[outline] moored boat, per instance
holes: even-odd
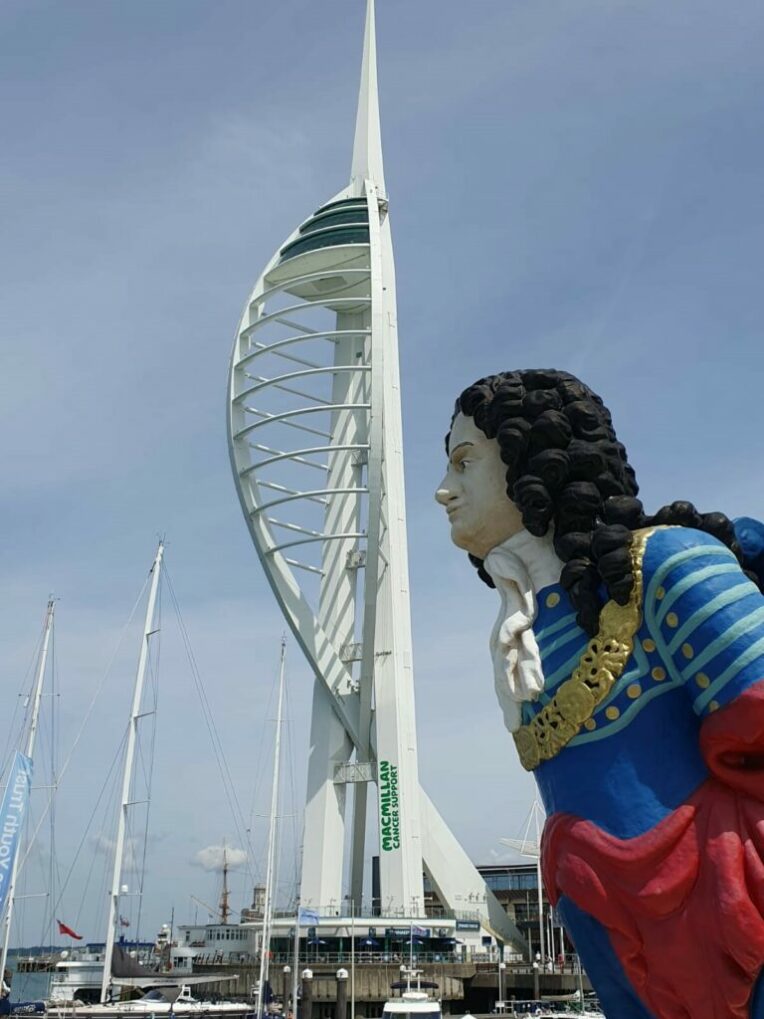
[[[401,995],[392,997],[385,1002],[382,1019],[442,1019],[442,1009],[440,1000],[432,996],[429,991],[438,989],[437,984],[422,980],[422,971],[411,967],[402,967],[401,972],[403,979],[392,985],[392,989],[400,989]]]
[[[167,986],[150,990],[140,998],[130,1001],[96,1003],[87,1005],[78,1005],[76,1012],[78,1019],[130,1019],[130,1017],[171,1015],[180,1019],[192,1019],[203,1016],[207,1019],[247,1019],[254,1014],[249,1004],[226,1001],[203,1000],[193,997],[190,986],[184,984],[179,986]],[[55,1006],[51,1002],[46,1015],[60,1019],[68,1019],[73,1015],[71,1006]]]

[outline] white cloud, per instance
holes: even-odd
[[[239,869],[247,863],[247,854],[244,850],[222,845],[210,845],[200,850],[194,855],[192,863],[208,871],[222,870],[224,854],[226,858],[229,870]]]
[[[122,871],[123,875],[130,873],[138,873],[141,868],[139,858],[139,847],[136,839],[128,837],[125,841]],[[91,842],[96,853],[113,859],[117,841],[100,834],[92,837]]]

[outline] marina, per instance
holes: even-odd
[[[132,944],[124,938],[134,900],[140,918],[143,876],[135,864],[137,830],[147,845],[154,744],[165,546],[160,539],[145,588],[145,614],[114,803],[115,825],[101,838],[110,860],[104,942],[87,944],[76,929],[54,920],[72,947],[17,958],[7,1005],[23,1009],[28,998],[58,1018],[71,1013],[101,1019],[146,1015],[266,1016],[269,1012],[309,1019],[362,1019],[516,1012],[514,1001],[538,1001],[544,993],[582,998],[588,984],[541,889],[538,840],[522,844],[536,864],[476,867],[420,784],[416,743],[393,246],[380,131],[374,1],[367,0],[350,182],[300,223],[274,254],[256,281],[237,331],[229,375],[228,432],[231,467],[251,539],[293,637],[314,675],[310,757],[299,875],[287,908],[277,900],[286,638],[281,639],[273,763],[260,769],[271,778],[264,881],[231,923],[225,842],[220,916],[203,924],[177,921],[163,927],[154,943]],[[25,740],[15,768],[27,796],[54,606],[50,599]],[[4,910],[4,956],[10,948],[17,854]],[[172,588],[168,589],[188,649],[189,639]]]
[[[510,969],[504,983],[506,1000],[498,1000],[498,978],[495,966],[484,964],[447,964],[425,963],[419,966],[422,981],[436,986],[428,991],[428,1002],[437,999],[441,1014],[458,1017],[468,1013],[475,1017],[502,1014],[512,1017],[537,1014],[534,1010],[543,1006],[553,1015],[602,1015],[592,1007],[591,991],[587,992],[583,1014],[577,1007],[576,976],[572,965],[565,974],[548,975],[541,978],[543,999],[533,997],[533,976],[529,967],[518,966]],[[391,1001],[400,1002],[401,969],[398,963],[357,961],[355,965],[355,987],[349,988],[351,960],[347,956],[342,960],[310,965],[311,1008],[314,1019],[336,1019],[338,996],[342,998],[342,980],[337,978],[338,969],[349,974],[344,980],[348,1011],[344,1014],[348,1019],[351,1000],[355,999],[355,1016],[379,1019]],[[240,969],[237,982],[216,982],[216,974],[207,971],[208,985],[192,992],[194,999],[208,998],[213,1005],[222,992],[252,1012],[257,998],[252,993],[257,977],[257,965]],[[273,981],[274,997],[269,1010],[285,1016],[290,1011],[291,972],[284,974],[282,962],[278,962]],[[27,976],[26,982],[20,985],[25,1000],[46,1000],[48,987],[46,975],[35,973]],[[60,1016],[86,1014],[71,1001],[49,1004],[49,1010]],[[298,997],[303,995],[303,968],[300,975]],[[287,1004],[286,1011],[283,1006],[285,993]],[[98,987],[94,976],[93,988]],[[400,1004],[394,1011],[401,1012]]]
[[[764,5],[691,2],[356,0],[133,0],[123,3],[9,1],[0,14],[4,74],[3,445],[4,522],[0,763],[0,1015],[80,1019],[596,1019],[764,1019],[764,490],[761,479],[764,288],[760,287]]]

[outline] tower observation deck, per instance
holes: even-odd
[[[380,909],[385,917],[424,918],[423,870],[446,908],[478,916],[499,939],[522,946],[522,938],[420,786],[417,760],[394,263],[387,196],[384,183],[377,86],[374,3],[367,0],[363,61],[350,184],[303,221],[271,258],[248,298],[235,339],[230,371],[228,429],[232,469],[245,518],[271,588],[315,676],[313,695],[300,900],[303,906],[331,916],[363,901],[369,791],[374,795],[375,835],[380,864]]]

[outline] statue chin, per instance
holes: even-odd
[[[469,553],[477,555],[479,553],[473,551],[474,543],[471,539],[470,534],[463,531],[456,525],[452,525],[450,538],[453,544],[460,549]]]

